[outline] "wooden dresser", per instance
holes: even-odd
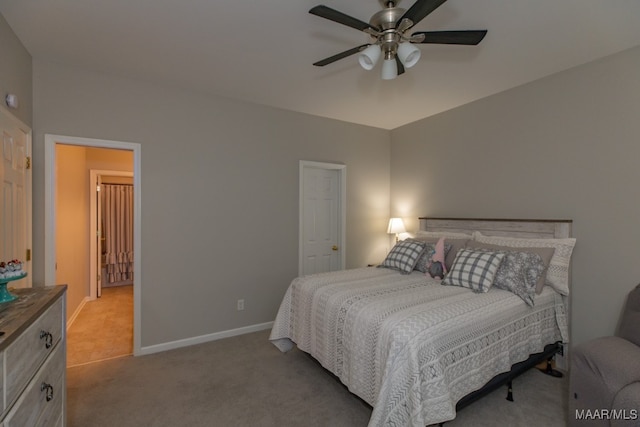
[[[4,333],[0,338],[0,427],[51,426],[65,426],[66,407],[66,285],[49,287],[24,289],[16,289],[11,292],[20,298],[11,302],[0,304],[0,332]]]

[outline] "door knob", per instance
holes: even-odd
[[[338,246],[337,245],[333,245],[332,248],[333,251],[337,251],[338,250]]]

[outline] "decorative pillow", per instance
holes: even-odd
[[[438,275],[442,279],[446,273],[445,256],[446,258],[445,243],[445,238],[441,237],[438,241],[435,246],[435,254],[433,255],[431,264],[429,270],[429,272],[432,277],[436,277]]]
[[[435,247],[435,243],[427,243],[412,239],[406,239],[412,241],[424,244],[425,250],[419,258],[414,268],[414,269],[424,273],[428,273],[428,269],[434,255],[436,251]],[[444,250],[445,254],[451,249],[451,245],[445,244]]]
[[[472,236],[460,233],[430,232],[418,231],[413,239],[413,240],[436,244],[440,237],[445,237],[445,244],[451,245],[451,249],[447,253],[445,259],[445,266],[447,270],[450,270],[452,264],[458,251],[466,246],[468,242],[470,242]],[[435,236],[432,234],[442,234],[439,236]],[[452,236],[465,236],[461,238]]]
[[[535,292],[540,295],[545,284],[546,274],[551,259],[555,251],[555,248],[517,248],[519,251],[537,254],[541,257],[544,265],[544,270],[537,280]],[[467,244],[467,248],[482,249],[488,249],[494,251],[501,251],[508,252],[514,250],[512,247],[496,245],[472,241]]]
[[[432,262],[429,266],[428,273],[432,278],[436,278],[443,279],[446,273],[445,268],[442,261],[432,261]]]
[[[543,247],[550,248],[554,248],[554,253],[550,261],[546,276],[545,284],[549,285],[562,295],[569,295],[569,267],[572,252],[576,242],[576,238],[562,238],[558,239],[550,238],[543,238],[539,239],[531,238],[522,238],[495,236],[487,236],[483,235],[479,232],[474,232],[474,239],[479,242],[505,246],[516,248],[538,248]]]
[[[414,268],[414,269],[427,274],[429,264],[430,265],[432,258],[435,253],[435,244],[431,244],[422,242],[426,246],[423,252],[419,258]]]
[[[379,267],[394,269],[399,271],[404,274],[408,274],[412,272],[419,258],[425,250],[425,243],[411,240],[405,240],[397,243],[391,250],[383,262]]]
[[[503,258],[505,254],[502,252],[494,252],[483,250],[461,249],[458,253],[449,272],[440,284],[466,287],[478,293],[483,293],[487,292],[493,283],[496,274]]]
[[[543,274],[545,270],[544,263],[541,256],[535,253],[520,251],[507,251],[494,278],[493,286],[509,291],[520,297],[527,305],[533,307],[537,281]]]

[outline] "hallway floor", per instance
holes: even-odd
[[[67,332],[67,367],[75,366],[133,354],[133,285],[106,288],[102,289],[102,297],[96,300],[87,302]]]

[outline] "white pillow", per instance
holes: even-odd
[[[476,231],[474,234],[474,240],[479,242],[516,248],[534,247],[541,247],[554,248],[555,250],[548,267],[545,283],[553,288],[562,295],[569,295],[569,269],[572,252],[576,242],[576,238],[526,238],[495,236],[486,236]]]

